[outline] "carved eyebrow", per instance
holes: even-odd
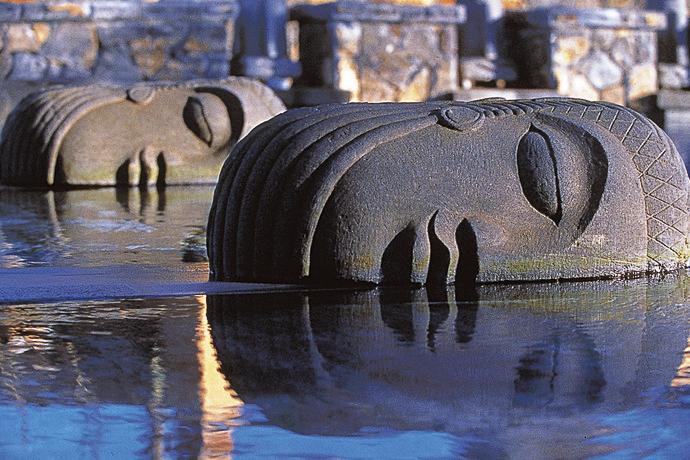
[[[551,142],[546,134],[531,125],[528,131],[520,140],[517,147],[517,162],[519,179],[523,193],[531,205],[538,211],[551,219],[558,226],[562,216],[562,204],[556,159]]]

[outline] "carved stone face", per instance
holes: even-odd
[[[288,121],[287,114],[274,120],[275,132],[253,138],[237,165],[227,167],[209,224],[209,245],[213,274],[220,279],[269,279],[285,281],[306,278],[329,282],[340,280],[395,283],[451,282],[477,279],[481,282],[619,276],[627,273],[675,269],[685,264],[688,209],[687,174],[677,153],[665,134],[648,120],[624,107],[566,99],[546,99],[532,101],[463,103],[362,105],[327,109]],[[272,164],[270,171],[243,169],[244,164]],[[256,198],[247,198],[260,183]]]
[[[628,263],[646,265],[645,208],[635,169],[626,164],[630,159],[613,135],[559,125],[558,120],[545,117],[513,117],[485,121],[479,126],[460,131],[436,124],[378,147],[351,167],[341,178],[324,208],[314,240],[312,259],[317,273],[344,271],[354,278],[372,279],[379,267],[368,266],[367,260],[380,260],[382,281],[397,283],[411,282],[425,283],[428,277],[436,277],[435,281],[452,282],[456,276],[473,278],[479,274],[481,282],[510,279],[517,271],[521,277],[540,279],[545,269],[570,277],[596,276],[600,259],[619,259],[622,254]],[[357,258],[347,258],[347,253],[358,254]],[[381,180],[394,174],[395,180]]]
[[[61,168],[67,183],[76,184],[99,181],[135,184],[148,183],[211,182],[230,146],[232,127],[228,109],[220,98],[210,93],[198,93],[193,89],[187,88],[155,90],[148,88],[140,88],[139,94],[133,98],[131,89],[127,99],[100,107],[86,114],[75,122],[65,137],[60,148]]]
[[[6,128],[3,140],[1,169],[3,182],[18,185],[145,185],[156,184],[213,183],[228,152],[238,139],[259,123],[283,110],[284,106],[271,91],[259,83],[239,77],[215,82],[196,81],[178,85],[139,85],[126,89],[98,86],[77,87],[54,90],[29,96],[15,111]]]

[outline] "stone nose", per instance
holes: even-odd
[[[399,233],[388,245],[383,254],[381,262],[381,281],[386,284],[410,284],[445,285],[454,283],[465,285],[475,284],[479,269],[477,238],[473,226],[466,218],[462,218],[459,223],[438,210],[427,221],[409,226]]]

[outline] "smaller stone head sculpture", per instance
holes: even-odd
[[[212,278],[225,280],[347,282],[414,284],[472,281],[489,282],[611,277],[684,268],[688,255],[688,178],[682,160],[667,135],[643,115],[618,105],[564,98],[530,100],[399,104],[349,104],[287,111],[258,128],[236,148],[221,172],[209,220],[207,241]]]
[[[224,80],[210,81],[199,80],[175,84],[158,83],[140,84],[127,88],[97,85],[59,88],[29,95],[13,111],[4,127],[0,152],[0,180],[3,184],[26,186],[85,186],[214,183],[225,157],[234,144],[258,124],[284,110],[284,105],[269,88],[253,80],[242,78],[229,78]]]

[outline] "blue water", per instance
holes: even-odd
[[[2,457],[131,458],[229,455],[240,458],[578,458],[687,458],[690,434],[690,306],[686,299],[687,280],[684,276],[664,280],[479,288],[477,300],[458,300],[460,292],[382,291],[240,295],[4,306],[0,314],[0,420],[0,452]]]
[[[52,303],[8,304],[0,307],[0,458],[498,458],[690,458],[690,278],[681,274],[660,279],[511,286],[482,286],[475,291],[443,289],[304,292],[133,299],[78,300]],[[19,270],[37,266],[83,267],[130,264],[173,267],[204,264],[203,227],[212,189],[201,187],[147,195],[132,190],[125,198],[111,190],[86,190],[60,193],[0,191],[0,260],[4,269]]]

